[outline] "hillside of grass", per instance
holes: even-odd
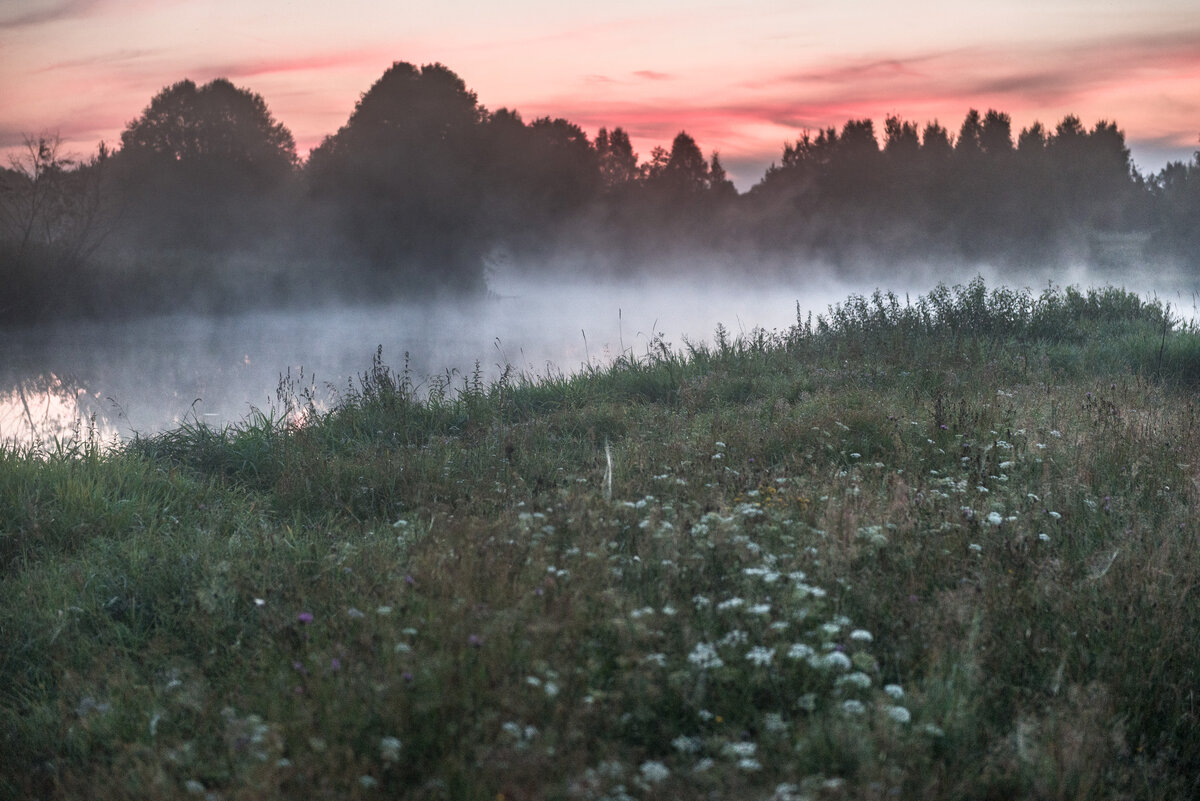
[[[1194,798],[1200,791],[1200,551],[1198,540],[1200,334],[1161,305],[1116,289],[1028,292],[987,288],[979,281],[912,300],[859,296],[785,331],[717,332],[712,345],[666,343],[569,376],[441,379],[419,385],[378,356],[356,384],[324,411],[285,386],[278,405],[223,430],[196,424],[107,448],[86,439],[0,453],[0,798],[778,799]]]

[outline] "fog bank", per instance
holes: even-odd
[[[279,380],[290,378],[294,388],[310,385],[327,404],[369,367],[377,348],[393,371],[408,369],[415,385],[426,390],[435,376],[459,388],[478,369],[484,381],[496,378],[507,366],[532,377],[578,371],[585,364],[605,366],[622,354],[644,357],[656,336],[674,348],[712,340],[718,324],[735,336],[757,328],[785,330],[800,316],[819,315],[851,294],[868,295],[877,288],[914,299],[938,284],[938,275],[913,268],[895,271],[890,280],[853,282],[815,271],[802,280],[731,278],[714,271],[673,272],[670,278],[622,280],[557,276],[551,280],[543,270],[492,272],[488,297],[249,313],[222,317],[175,315],[110,322],[92,321],[13,331],[6,335],[5,359],[0,364],[0,441],[28,441],[31,429],[44,436],[61,435],[94,413],[102,438],[155,434],[188,419],[219,426],[243,420],[252,410],[277,410]],[[1029,287],[1035,294],[1050,284],[1089,286],[1111,284],[1169,303],[1177,314],[1194,319],[1197,279],[1184,275],[1113,276],[1078,268],[1055,276],[1031,273],[1018,282],[996,280],[984,264],[961,280],[982,274],[989,286]]]

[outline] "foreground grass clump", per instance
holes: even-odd
[[[229,430],[190,426],[102,454],[93,444],[47,452],[0,452],[0,796],[58,798],[864,798],[1192,798],[1199,790],[1200,603],[1200,551],[1195,546],[1199,436],[1193,390],[1200,373],[1200,338],[1161,307],[1120,291],[1024,293],[986,289],[978,282],[906,303],[887,295],[851,299],[816,321],[677,351],[659,340],[646,356],[574,375],[418,387],[380,360],[328,413],[294,398]]]

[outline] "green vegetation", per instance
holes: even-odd
[[[860,798],[1191,798],[1199,791],[1200,551],[1196,546],[1200,436],[1194,390],[1200,382],[1200,333],[1123,290],[1018,292],[973,283],[906,302],[885,294],[851,299],[818,320],[677,349],[657,340],[646,355],[570,376],[414,384],[380,359],[328,412],[284,389],[279,407],[221,431],[196,424],[106,450],[88,441],[0,454],[0,796],[52,798]]]

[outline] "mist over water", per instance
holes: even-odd
[[[243,420],[253,410],[279,410],[276,391],[283,376],[297,389],[309,385],[326,405],[368,368],[377,348],[393,371],[408,369],[414,383],[427,390],[431,377],[449,378],[450,389],[462,386],[478,368],[484,381],[496,378],[507,365],[531,377],[574,372],[585,364],[608,365],[622,353],[642,358],[656,335],[675,349],[689,343],[711,342],[718,324],[735,336],[755,329],[786,330],[801,315],[820,314],[852,293],[869,295],[877,288],[914,299],[939,283],[937,276],[896,272],[891,277],[850,281],[836,278],[738,279],[714,273],[628,281],[492,274],[489,297],[246,313],[235,316],[174,315],[114,322],[85,322],[7,332],[0,367],[0,443],[70,436],[73,428],[85,431],[93,414],[101,440],[155,434],[188,419],[218,427]],[[1121,275],[1090,274],[1082,270],[1002,282],[1037,292],[1049,285],[1120,286],[1169,304],[1180,317],[1195,319],[1198,282],[1191,276],[1159,274],[1124,281]],[[1001,284],[981,268],[959,279],[960,283],[982,273],[990,288]]]

